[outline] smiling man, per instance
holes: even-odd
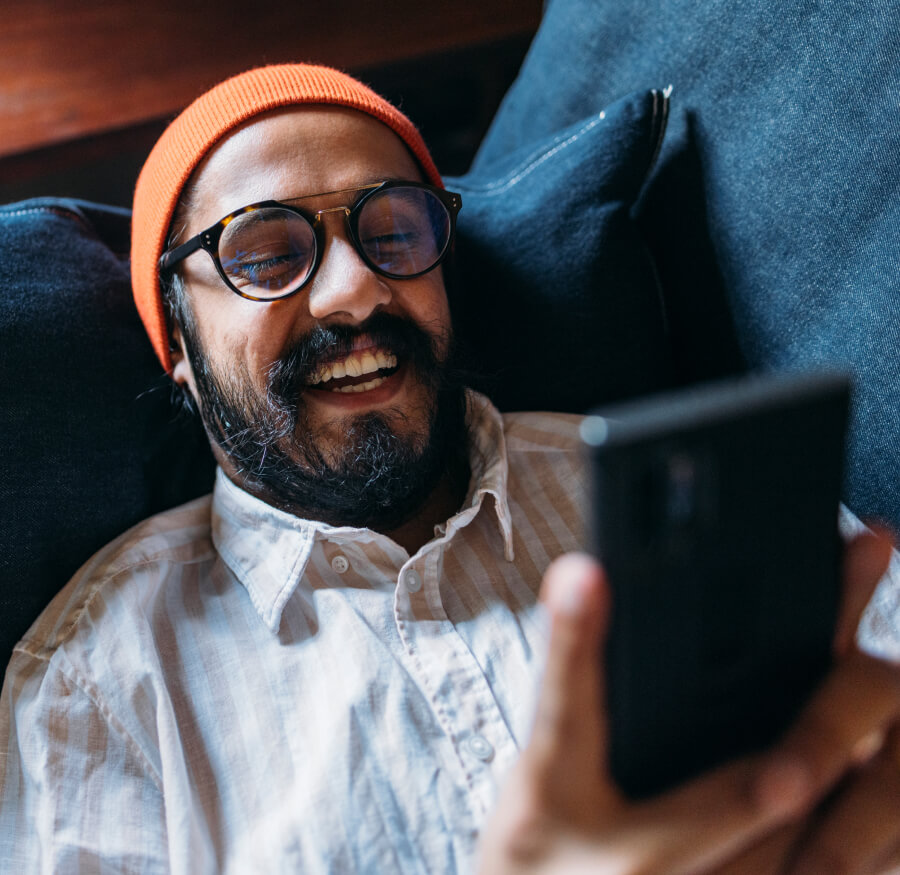
[[[383,122],[347,106],[276,111],[238,130],[212,149],[195,171],[174,223],[189,240],[164,255],[174,322],[173,378],[198,400],[219,463],[229,476],[272,504],[303,517],[338,525],[368,526],[391,534],[412,552],[433,535],[433,526],[457,510],[468,485],[463,388],[450,376],[451,322],[440,266],[451,245],[460,197],[421,183],[422,172],[404,142]],[[236,294],[223,296],[223,284]]]
[[[838,842],[845,859],[878,864],[898,849],[900,817],[871,818],[897,809],[898,668],[855,652],[851,632],[891,553],[883,538],[863,537],[849,546],[839,662],[822,692],[773,751],[738,762],[649,803],[631,804],[618,794],[605,769],[601,644],[609,606],[601,571],[585,556],[561,556],[580,545],[584,489],[575,415],[501,414],[460,382],[444,275],[461,198],[446,190],[417,131],[401,113],[356,81],[329,69],[290,64],[251,71],[219,85],[185,110],[156,145],[140,177],[135,199],[132,266],[135,300],[160,361],[200,413],[220,468],[213,495],[153,518],[122,536],[86,564],[18,645],[4,684],[0,717],[0,872],[469,872],[480,854],[484,871],[715,871],[782,872],[786,861],[817,860]]]

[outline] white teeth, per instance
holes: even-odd
[[[395,355],[391,354],[386,354],[380,350],[375,353],[376,364],[378,369],[387,368],[392,368],[397,366],[397,359]]]
[[[349,385],[332,390],[332,391],[345,394],[350,393],[358,393],[368,391],[377,387],[385,381],[385,377],[378,377],[375,379],[361,384]]]
[[[380,369],[393,368],[397,366],[397,359],[395,355],[386,353],[380,350],[373,351],[367,350],[361,353],[351,353],[346,359],[324,365],[311,377],[311,385],[328,382],[332,379],[339,379],[346,376],[356,377],[375,372]]]

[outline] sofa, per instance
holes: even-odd
[[[445,180],[464,197],[450,287],[456,330],[467,348],[474,384],[504,408],[586,411],[597,405],[747,371],[782,371],[837,366],[854,374],[855,394],[846,465],[845,503],[860,516],[900,527],[900,128],[900,8],[888,0],[807,0],[688,3],[682,0],[548,0],[540,28],[468,171]],[[2,659],[66,579],[97,549],[140,519],[209,491],[214,467],[200,426],[172,404],[172,393],[139,323],[128,289],[128,209],[68,198],[36,198],[0,207],[0,358],[3,423],[0,456]]]

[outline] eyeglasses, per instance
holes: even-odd
[[[422,183],[392,180],[361,187],[292,199],[286,202],[264,201],[240,208],[186,242],[165,252],[159,260],[159,272],[166,272],[200,248],[209,253],[221,278],[236,294],[254,301],[272,301],[295,294],[311,280],[321,261],[325,245],[323,215],[333,212],[344,212],[351,242],[363,261],[377,274],[396,279],[414,278],[433,270],[446,256],[455,232],[456,216],[462,204],[460,195]],[[361,194],[354,204],[309,211],[290,204],[314,197],[319,198],[350,193]]]

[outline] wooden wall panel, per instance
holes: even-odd
[[[294,60],[316,61],[351,70],[373,68],[459,47],[531,33],[539,21],[541,0],[345,0],[254,3],[241,0],[0,0],[0,157],[21,155],[35,149],[126,128],[173,115],[201,91],[228,75],[258,64]]]

